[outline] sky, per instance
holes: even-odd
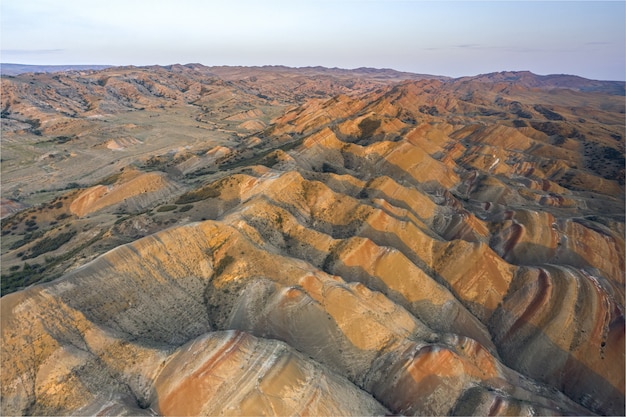
[[[161,65],[195,63],[207,65],[266,65],[391,68],[409,72],[457,77],[501,71],[528,70],[538,74],[572,74],[599,80],[626,80],[626,1],[504,1],[294,0],[0,0],[0,62],[47,65],[89,64],[112,65]]]

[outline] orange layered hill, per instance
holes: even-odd
[[[3,165],[1,402],[3,415],[384,415],[621,415],[625,406],[624,83],[509,72],[454,79],[367,69],[205,67],[195,64],[140,68],[133,67],[52,74],[26,74],[2,78]]]

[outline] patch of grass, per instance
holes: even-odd
[[[267,168],[271,168],[279,162],[277,151],[274,151],[266,156],[263,160],[260,161],[260,164],[269,167]]]
[[[27,259],[34,258],[40,255],[57,249],[61,246],[66,243],[73,238],[77,231],[72,230],[72,231],[61,233],[53,237],[46,237],[38,242],[31,248],[30,253],[25,255],[22,259]]]
[[[141,169],[149,171],[159,170],[163,170],[169,166],[172,162],[172,158],[168,156],[162,155],[155,155],[146,160]]]
[[[197,190],[190,191],[180,196],[174,203],[179,205],[197,202],[210,198],[215,198],[220,196],[221,192],[216,188],[216,183],[212,183],[208,185]]]
[[[101,230],[97,236],[86,242],[56,257],[46,257],[46,265],[42,266],[38,264],[32,264],[24,263],[23,270],[19,270],[15,271],[10,274],[2,274],[0,281],[0,291],[2,295],[14,292],[32,284],[52,281],[60,276],[61,273],[53,273],[53,268],[62,263],[76,256],[79,252],[92,245],[96,242],[101,239],[106,230]]]
[[[164,205],[157,208],[157,212],[166,212],[175,210],[178,207],[175,205]]]
[[[265,165],[269,154],[279,149],[285,152],[295,148],[303,143],[304,138],[300,138],[288,142],[280,146],[253,152],[241,152],[238,154],[235,153],[229,157],[230,158],[219,166],[219,171],[228,171],[237,168],[260,164]]]
[[[76,188],[80,188],[82,187],[79,183],[75,182],[70,182],[63,188],[60,190],[72,190]]]
[[[324,162],[321,169],[323,173],[331,173],[338,174],[338,173],[337,169],[330,164]]]
[[[434,116],[439,115],[439,112],[436,106],[431,106],[423,105],[419,107],[419,111],[424,114],[428,114]]]
[[[34,134],[38,136],[41,136],[42,134],[39,128],[41,124],[39,119],[27,119],[23,121],[31,126],[29,130]]]
[[[565,118],[561,115],[544,106],[540,105],[536,105],[532,108],[536,111],[543,115],[546,119],[551,120],[565,120]]]
[[[372,136],[375,131],[380,127],[382,121],[370,118],[366,118],[361,121],[358,126],[360,130],[360,138],[366,138]]]
[[[32,283],[32,278],[42,273],[46,269],[39,266],[41,265],[35,264],[31,265],[27,263],[24,263],[22,271],[15,271],[10,274],[2,274],[1,279],[1,286],[0,284],[1,296],[15,291]]]
[[[190,210],[194,207],[192,204],[188,204],[183,206],[178,209],[178,212],[186,212]]]
[[[193,178],[201,176],[213,174],[218,171],[216,169],[209,167],[205,167],[189,173],[184,175],[187,178]]]
[[[229,255],[225,255],[220,261],[214,271],[214,276],[218,276],[223,273],[226,268],[231,264],[233,263],[235,259],[231,256]]]
[[[111,185],[115,183],[120,178],[121,174],[122,173],[115,173],[104,178],[96,184],[99,185]]]
[[[13,243],[9,248],[11,250],[17,249],[34,240],[42,236],[44,232],[41,231],[37,232],[33,232],[25,234],[23,238],[20,240]]]
[[[53,139],[57,142],[55,143],[61,144],[65,143],[73,139],[71,138],[73,137],[65,136],[59,136]]]

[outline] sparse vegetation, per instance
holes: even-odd
[[[34,245],[33,246],[28,254],[24,255],[24,259],[34,258],[42,254],[55,250],[72,239],[76,233],[73,229],[72,231],[61,233],[53,237],[45,237]]]
[[[102,185],[111,185],[118,181],[122,173],[120,172],[121,173],[116,173],[108,176],[99,181],[97,184]]]
[[[128,219],[130,217],[128,216],[124,216],[119,218],[114,222],[114,225],[117,225],[122,223]]]
[[[337,174],[338,172],[336,168],[329,164],[325,162],[322,165],[321,171],[324,173],[332,173]]]
[[[220,191],[215,187],[214,183],[196,190],[191,191],[184,194],[179,197],[175,202],[175,203],[180,205],[185,204],[192,203],[204,200],[210,198],[215,198],[220,196]]]
[[[58,144],[63,144],[68,142],[72,140],[74,138],[67,136],[59,136],[53,139]]]
[[[220,260],[214,271],[214,275],[217,276],[221,275],[229,265],[231,265],[235,260],[232,256],[227,254]]]
[[[9,248],[11,250],[17,249],[38,238],[42,236],[43,232],[41,231],[37,231],[39,232],[34,232],[26,233],[22,239],[13,243]]]
[[[434,116],[438,115],[440,113],[439,112],[436,106],[429,106],[423,105],[419,107],[419,111],[424,114],[428,114]]]
[[[526,119],[530,119],[534,116],[529,111],[523,110],[519,110],[516,114],[518,117]]]
[[[20,271],[18,265],[18,270],[14,270],[11,274],[2,274],[0,282],[1,295],[5,295],[30,284],[36,282],[33,278],[38,276],[46,269],[37,264],[32,264],[24,263],[22,271]]]
[[[31,126],[29,130],[34,134],[38,136],[42,136],[42,132],[38,129],[40,128],[41,124],[40,120],[36,119],[27,119],[23,121]]]
[[[194,178],[206,175],[214,174],[217,170],[211,167],[204,167],[189,173],[185,174],[186,179],[187,178]]]
[[[377,119],[369,118],[365,118],[360,122],[358,126],[360,130],[360,139],[368,138],[373,135],[376,130],[380,127],[381,121]]]
[[[54,280],[60,276],[62,272],[54,272],[54,268],[63,263],[73,258],[80,252],[89,247],[102,238],[106,230],[101,230],[95,237],[88,241],[71,249],[56,257],[46,257],[46,265],[42,266],[36,263],[32,264],[24,263],[23,269],[13,271],[9,274],[3,274],[0,278],[0,286],[2,295],[13,292],[32,284]]]
[[[166,212],[175,210],[178,207],[175,205],[164,205],[157,208],[157,212]]]
[[[265,158],[260,161],[261,164],[270,168],[277,164],[279,161],[277,151],[274,151],[267,155],[266,156]]]
[[[513,121],[513,123],[514,127],[519,128],[526,127],[529,125],[523,120],[521,120],[517,119]]]
[[[152,168],[152,169],[165,167],[167,163],[167,160],[162,156],[151,156],[145,163],[145,167],[148,168]]]
[[[543,115],[546,119],[551,120],[565,120],[565,118],[561,115],[546,107],[541,105],[536,105],[532,108],[536,111]]]

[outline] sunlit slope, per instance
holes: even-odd
[[[367,91],[310,97],[271,119],[241,106],[224,116],[232,129],[259,129],[239,143],[225,141],[189,151],[172,142],[177,151],[130,155],[116,161],[116,170],[70,190],[61,190],[54,200],[18,212],[3,221],[3,257],[13,290],[31,283],[31,272],[47,282],[2,296],[2,414],[259,415],[559,415],[620,414],[624,408],[624,243],[623,96],[616,95],[617,85],[515,73],[454,80],[405,81]],[[275,74],[230,69],[228,82],[262,83],[268,92],[295,81],[278,67]],[[172,117],[190,93],[167,87],[158,98],[176,105],[158,117]],[[193,66],[167,69],[183,80],[186,71],[209,72]],[[142,146],[129,139],[110,146]],[[203,110],[208,116],[213,102],[205,101]],[[332,89],[326,72],[320,83]],[[226,77],[227,69],[219,67],[214,74]]]

